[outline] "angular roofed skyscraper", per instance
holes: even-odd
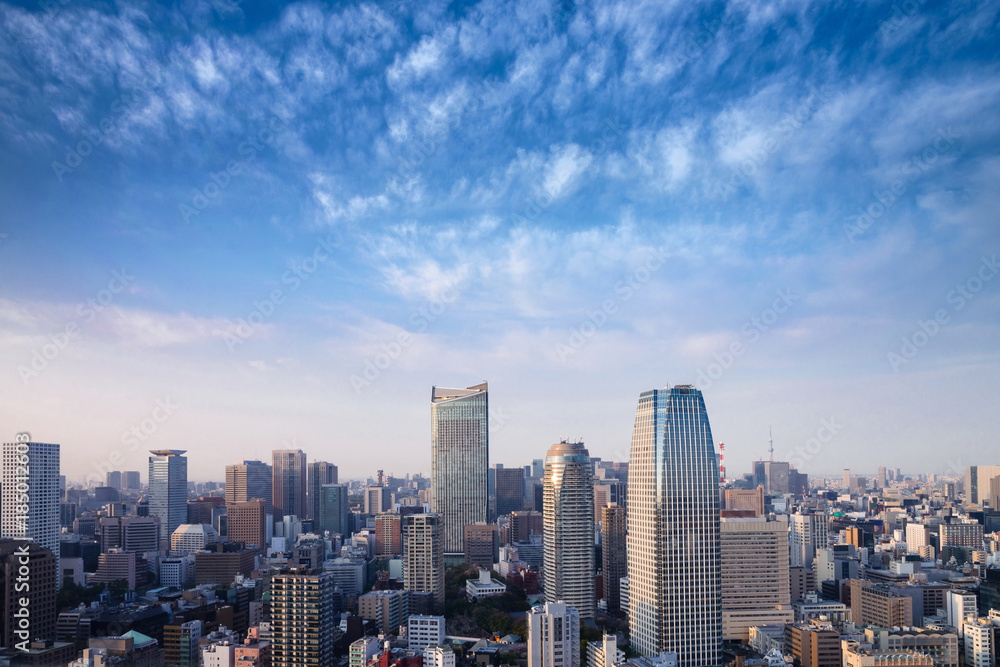
[[[487,521],[488,509],[488,387],[486,382],[464,389],[432,388],[431,416],[432,420],[432,511],[442,516],[444,532],[444,552],[447,556],[464,558],[464,526]]]
[[[161,522],[160,535],[161,545],[169,548],[170,539],[174,531],[181,525],[187,523],[187,459],[184,455],[186,450],[150,450],[148,479],[149,483],[148,503],[150,516],[159,516]]]
[[[702,667],[722,664],[722,642],[719,467],[702,392],[689,385],[681,385],[640,394],[634,425],[629,466],[627,529],[630,627],[632,644],[642,655],[655,656],[662,652],[677,652],[680,667]]]

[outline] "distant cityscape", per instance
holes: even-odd
[[[210,482],[189,483],[199,450],[151,449],[145,471],[107,470],[105,484],[66,483],[73,473],[60,467],[61,444],[34,442],[27,431],[4,443],[0,511],[0,665],[280,667],[305,666],[388,667],[716,667],[995,667],[1000,628],[1000,464],[988,459],[947,475],[905,474],[891,460],[873,472],[809,478],[806,453],[792,461],[756,460],[749,472],[730,474],[725,469],[725,445],[714,441],[707,407],[712,398],[690,384],[638,392],[629,461],[609,461],[591,456],[584,441],[563,440],[538,447],[539,457],[510,466],[490,449],[489,385],[485,382],[464,388],[431,387],[430,474],[388,475],[378,469],[366,480],[341,480],[335,453],[275,449],[270,460],[233,461]]]

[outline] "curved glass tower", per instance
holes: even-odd
[[[550,602],[562,602],[578,611],[581,619],[592,619],[595,614],[594,532],[593,514],[594,510],[593,485],[589,453],[582,443],[569,443],[564,441],[551,446],[545,460],[543,488],[544,550],[544,585],[545,599]]]
[[[644,656],[676,651],[680,667],[701,667],[721,664],[722,637],[719,490],[719,468],[708,418],[701,391],[686,384],[640,394],[634,425],[629,466],[627,529],[630,627],[632,643]]]

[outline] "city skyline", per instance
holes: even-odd
[[[488,377],[493,384],[494,445],[525,459],[559,437],[585,437],[593,456],[624,459],[633,392],[669,377],[704,389],[733,469],[764,455],[769,425],[781,460],[822,432],[831,436],[801,470],[876,467],[875,450],[896,461],[917,450],[930,473],[970,459],[1000,426],[994,410],[1000,229],[993,220],[1000,124],[993,22],[997,2],[924,5],[902,16],[891,0],[850,5],[616,3],[611,0],[523,8],[512,0],[498,3],[197,6],[190,13],[142,1],[130,12],[79,1],[36,11],[3,3],[0,65],[12,95],[0,145],[7,159],[0,168],[0,357],[0,427],[66,445],[66,470],[89,471],[122,458],[121,469],[144,470],[143,451],[179,447],[199,452],[208,471],[285,446],[338,462],[346,479],[368,473],[358,452],[384,447],[402,469],[428,471],[422,393],[435,382],[461,387]],[[392,420],[379,419],[385,405],[396,405]]]

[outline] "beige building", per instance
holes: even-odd
[[[403,517],[402,528],[404,589],[412,591],[427,591],[432,593],[436,602],[443,605],[445,601],[444,560],[444,534],[442,528],[442,518],[440,514],[431,513],[427,514],[413,514]]]
[[[723,500],[725,510],[749,510],[754,511],[757,516],[763,516],[765,512],[765,497],[764,488],[761,484],[756,489],[752,490],[732,489],[725,489]]]
[[[908,627],[913,625],[912,598],[902,595],[883,585],[873,584],[869,580],[851,579],[851,620],[855,625],[881,627]]]
[[[790,624],[785,626],[785,646],[784,653],[793,657],[803,667],[842,667],[842,650],[840,633],[828,624],[812,622],[807,624]]]
[[[243,543],[247,547],[262,549],[267,546],[266,537],[266,501],[262,499],[252,499],[254,500],[232,502],[227,504],[227,541]]]
[[[957,634],[952,632],[939,632],[922,628],[897,628],[891,629],[867,628],[865,632],[865,640],[880,652],[896,653],[902,651],[914,651],[929,655],[932,659],[934,667],[959,667],[959,642]]]
[[[795,617],[790,604],[790,587],[787,533],[787,522],[770,520],[763,517],[741,518],[722,517],[720,524],[722,627],[723,640],[749,642],[749,627],[772,623],[791,623]]]
[[[913,651],[882,652],[870,651],[861,649],[856,642],[845,641],[843,649],[843,667],[933,667],[932,658],[928,655]]]

